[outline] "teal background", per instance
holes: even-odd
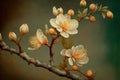
[[[88,55],[90,59],[89,63],[80,68],[84,73],[87,69],[92,69],[94,73],[95,77],[95,80],[120,80],[119,76],[120,74],[120,50],[119,52],[120,44],[120,23],[119,19],[120,11],[119,5],[118,7],[120,1],[114,0],[87,0],[89,4],[93,2],[109,6],[109,8],[114,14],[114,18],[110,20],[111,19],[107,19],[103,20],[101,15],[100,14],[97,16],[97,20],[94,24],[90,22],[85,20],[80,23],[79,27],[79,31],[78,35],[75,35],[75,40],[74,44],[76,45],[81,44],[85,45],[88,51]],[[0,33],[2,33],[2,35],[7,44],[11,47],[16,48],[15,44],[9,41],[8,38],[8,34],[10,31],[14,31],[18,36],[19,34],[19,28],[21,24],[26,23],[29,25],[30,30],[29,34],[25,35],[24,39],[22,41],[22,45],[24,50],[28,52],[29,55],[35,57],[35,58],[45,62],[48,62],[49,58],[48,52],[48,48],[47,47],[43,47],[38,51],[28,51],[26,48],[30,46],[28,41],[29,37],[35,33],[37,28],[40,28],[44,30],[44,25],[47,24],[49,25],[49,19],[54,17],[52,14],[52,6],[61,7],[67,12],[67,10],[71,8],[75,10],[76,13],[79,8],[79,0],[0,0]],[[65,78],[62,78],[46,70],[41,68],[37,68],[32,65],[28,65],[27,63],[17,56],[16,55],[12,55],[7,52],[3,51],[0,50],[0,80],[69,80]],[[61,61],[61,55],[58,53],[61,51],[62,47],[60,43],[59,43],[54,46],[55,57],[55,64],[58,65]]]

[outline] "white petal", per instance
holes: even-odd
[[[67,49],[69,50],[66,50],[65,54],[67,57],[71,57],[71,49]]]
[[[54,27],[56,28],[59,27],[56,23],[56,19],[50,19],[50,24]]]
[[[76,29],[72,30],[68,30],[67,33],[72,34],[77,34],[78,32],[78,30]]]
[[[73,65],[73,60],[70,58],[68,58],[68,61],[70,65]]]
[[[63,23],[65,19],[65,16],[63,14],[59,14],[56,18],[56,24],[58,24],[58,25]]]
[[[44,42],[48,42],[47,38],[43,33],[41,29],[37,29],[36,35],[39,41],[43,44]]]
[[[60,32],[62,32],[63,31],[61,27],[57,27],[56,29]]]
[[[69,36],[69,34],[65,32],[61,32],[60,34],[62,34],[60,35],[66,38],[70,37]]]
[[[78,28],[79,24],[77,20],[76,19],[72,19],[73,24],[72,22],[74,28]]]
[[[63,56],[67,56],[65,55],[66,49],[62,49],[61,53],[59,53]]]
[[[89,58],[88,57],[84,57],[84,58],[77,61],[78,64],[87,64],[89,60]]]

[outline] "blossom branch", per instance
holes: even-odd
[[[0,49],[6,51],[11,52],[9,53],[13,53],[17,55],[27,62],[32,64],[37,67],[41,67],[48,70],[53,73],[59,76],[68,78],[72,80],[81,80],[81,78],[77,75],[71,73],[67,74],[66,71],[60,70],[57,68],[50,65],[44,64],[46,63],[42,63],[38,60],[34,60],[36,59],[30,57],[26,52],[21,53],[12,48],[9,47],[6,43],[2,41],[1,43],[0,41]]]

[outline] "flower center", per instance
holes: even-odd
[[[60,25],[63,30],[66,31],[67,29],[67,22],[65,21],[64,20],[63,24]]]
[[[81,57],[80,53],[76,52],[78,53],[74,53],[72,56],[72,58],[74,58],[76,60],[80,59],[82,56]]]

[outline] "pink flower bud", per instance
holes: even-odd
[[[86,0],[81,0],[80,2],[80,6],[86,6],[87,3]]]
[[[113,13],[111,11],[107,11],[107,17],[111,19],[113,18]]]
[[[17,37],[15,33],[13,32],[9,32],[9,38],[11,41],[15,41],[16,42],[17,41]]]
[[[19,27],[21,28],[19,29],[21,34],[24,35],[29,32],[29,28],[27,24],[23,24]]]
[[[90,7],[90,10],[94,11],[96,9],[96,5],[94,4],[90,4],[89,9]]]
[[[74,10],[73,9],[69,9],[67,13],[68,15],[73,16],[74,14]]]

